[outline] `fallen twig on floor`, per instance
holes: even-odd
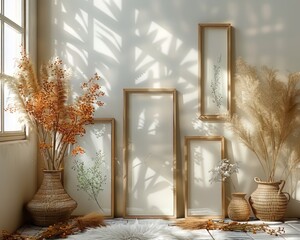
[[[210,230],[236,231],[249,232],[255,233],[260,232],[265,232],[271,235],[276,235],[276,236],[280,235],[284,233],[284,229],[283,227],[273,228],[269,227],[268,225],[263,223],[261,224],[249,223],[250,222],[244,223],[240,223],[235,221],[231,222],[218,221],[214,221],[210,219],[206,220],[204,219],[190,218],[180,220],[176,221],[175,225],[184,229],[189,230],[205,229]]]
[[[105,226],[104,218],[101,214],[95,213],[91,213],[82,217],[75,218],[65,222],[61,222],[50,226],[47,229],[36,236],[29,236],[23,235],[19,233],[10,234],[5,231],[2,232],[2,236],[3,240],[42,240],[47,239],[66,238],[67,236],[75,234],[83,231],[88,228],[98,227]]]

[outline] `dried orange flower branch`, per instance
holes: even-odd
[[[76,137],[85,135],[85,125],[92,124],[95,110],[95,106],[102,106],[103,102],[98,99],[104,94],[100,86],[97,82],[100,78],[98,73],[91,77],[88,81],[83,83],[81,87],[83,93],[74,100],[69,99],[68,84],[69,75],[67,70],[63,65],[63,61],[57,58],[50,60],[46,65],[42,66],[39,79],[35,73],[31,61],[26,53],[23,51],[21,57],[18,63],[18,69],[16,77],[7,79],[7,83],[17,97],[15,104],[8,107],[10,111],[20,110],[37,132],[41,153],[44,160],[45,169],[50,170],[56,170],[60,169],[67,150],[69,145],[73,145],[77,142]],[[79,145],[72,150],[73,154],[83,153],[84,151]]]

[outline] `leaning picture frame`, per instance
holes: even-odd
[[[91,212],[99,212],[106,218],[114,218],[114,201],[115,163],[115,118],[95,118],[92,124],[85,126],[85,135],[77,139],[77,144],[84,149],[84,153],[69,157],[71,161],[65,161],[64,172],[65,188],[69,194],[78,204],[77,208],[73,212],[74,215],[85,215]],[[87,181],[80,183],[84,177]]]
[[[214,183],[210,183],[211,176],[211,170],[218,165],[219,161],[225,158],[225,138],[222,136],[185,136],[185,146],[184,150],[185,156],[185,186],[184,190],[185,208],[185,218],[194,217],[216,219],[225,219],[225,187],[223,181]]]
[[[177,93],[175,89],[155,88],[136,88],[132,89],[124,89],[124,107],[123,124],[124,160],[123,169],[124,173],[123,190],[124,197],[123,218],[175,218],[177,209],[176,204],[176,142],[177,142],[176,129]]]
[[[223,120],[226,116],[231,115],[232,110],[231,87],[232,50],[232,26],[228,23],[207,23],[198,25],[199,71],[199,88],[200,86],[199,94],[200,104],[199,102],[200,118],[202,120]]]

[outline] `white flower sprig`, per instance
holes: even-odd
[[[238,173],[239,169],[239,162],[234,163],[230,163],[230,160],[228,159],[223,159],[221,160],[220,160],[217,166],[209,171],[210,172],[212,173],[212,177],[209,181],[210,183],[224,181],[228,178],[234,173]]]

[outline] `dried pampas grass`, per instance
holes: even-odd
[[[98,213],[94,212],[93,212],[81,217],[80,217],[76,219],[78,228],[82,231],[87,228],[92,228],[102,226],[106,226],[104,219],[104,216]]]
[[[184,229],[189,230],[207,229],[208,229],[209,222],[211,222],[211,220],[205,219],[190,218],[186,218],[186,219],[177,220],[175,224],[177,226]]]
[[[235,101],[237,108],[237,113],[228,119],[231,129],[241,140],[257,157],[266,176],[266,181],[273,182],[276,177],[285,178],[289,175],[294,167],[300,163],[300,142],[294,140],[300,137],[300,92],[299,88],[300,78],[300,72],[290,73],[285,80],[280,79],[276,70],[266,67],[257,68],[248,64],[243,59],[238,59],[236,66],[236,73],[235,77],[236,83],[236,96]]]

